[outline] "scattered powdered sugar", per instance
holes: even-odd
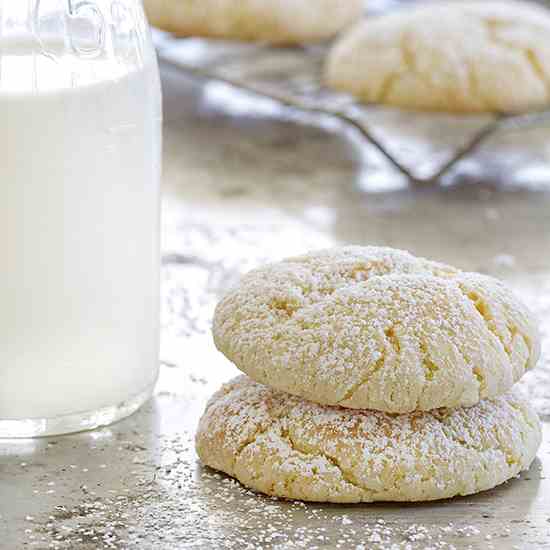
[[[533,289],[520,289],[522,296],[538,319],[541,336],[541,357],[535,368],[527,372],[517,385],[528,396],[531,404],[543,419],[550,420],[550,280],[546,277]]]
[[[550,419],[550,350],[548,346],[544,346],[541,359],[536,367],[532,371],[528,371],[518,384],[518,387],[523,390],[525,394],[529,396],[530,402],[539,415],[546,420]]]
[[[339,508],[277,500],[252,493],[233,480],[207,469],[195,471],[195,460],[188,451],[192,444],[192,435],[185,433],[159,440],[159,450],[168,450],[173,460],[165,465],[145,464],[134,472],[135,484],[132,490],[105,496],[83,494],[77,505],[56,504],[45,516],[27,517],[28,526],[21,541],[23,547],[42,550],[111,550],[138,549],[142,550],[217,549],[253,550],[264,549],[284,550],[296,548],[318,550],[325,548],[377,550],[453,550],[465,547],[461,541],[468,540],[474,545],[482,544],[486,549],[499,548],[507,534],[505,522],[493,533],[494,546],[481,538],[477,528],[463,521],[440,524],[430,521],[423,524],[407,522],[405,518],[386,520],[379,516],[385,513],[383,509],[354,507]]]

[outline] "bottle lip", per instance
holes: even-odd
[[[41,54],[54,60],[60,56],[86,59],[100,57],[112,57],[118,59],[133,58],[142,60],[134,65],[143,65],[143,59],[150,42],[149,29],[140,0],[68,0],[52,2],[48,0],[28,0],[28,2],[1,2],[2,6],[2,17],[0,21],[0,58],[11,50],[18,48],[17,44],[31,45],[33,53],[37,55]]]
[[[98,83],[118,80],[136,71],[149,71],[148,67],[156,68],[156,58],[148,27],[140,3],[135,0],[126,0],[126,5],[119,0],[73,3],[74,9],[72,13],[61,9],[46,15],[40,13],[36,16],[36,8],[47,3],[35,0],[35,11],[20,13],[20,19],[8,28],[4,18],[0,19],[0,94],[27,94],[44,93],[93,85]],[[33,18],[31,24],[27,24],[29,17]],[[112,8],[107,14],[105,6]],[[119,26],[114,25],[113,21],[119,22]],[[136,9],[130,9],[135,3]]]

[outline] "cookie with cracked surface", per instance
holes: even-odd
[[[325,67],[325,80],[328,86],[354,95],[365,103],[376,102],[409,109],[460,112],[518,112],[550,104],[550,45],[546,39],[550,34],[550,11],[527,2],[506,1],[466,2],[436,4],[430,3],[367,19],[348,32],[331,50]]]
[[[444,407],[471,406],[481,399],[502,395],[538,360],[540,345],[536,323],[527,308],[497,279],[475,273],[462,272],[450,266],[415,257],[406,252],[388,248],[350,246],[314,252],[265,266],[248,273],[219,303],[214,314],[213,334],[216,347],[242,371],[258,382],[317,403],[400,413]]]
[[[157,27],[180,36],[194,36],[243,41],[258,41],[284,45],[316,42],[333,36],[346,27],[356,21],[363,11],[363,0],[173,0],[144,0],[144,6],[150,22]]]
[[[485,400],[471,408],[445,409],[399,415],[318,405],[271,389],[241,375],[222,387],[210,400],[200,421],[196,439],[197,452],[203,463],[236,478],[247,487],[267,494],[285,498],[325,502],[424,501],[470,494],[493,488],[529,467],[541,442],[540,423],[536,414],[524,399],[513,391],[494,400]]]

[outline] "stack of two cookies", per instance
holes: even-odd
[[[502,284],[492,278],[420,258],[398,250],[370,247],[344,247],[296,257],[252,271],[219,303],[214,320],[215,345],[246,374],[225,385],[210,399],[200,423],[195,443],[202,462],[236,478],[249,488],[280,497],[326,502],[417,501],[464,495],[492,488],[528,468],[540,444],[541,434],[538,416],[511,386],[538,360],[539,346],[537,326],[528,310]]]

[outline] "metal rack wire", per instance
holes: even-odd
[[[435,117],[438,125],[444,119],[443,129],[439,129],[439,135],[459,124],[463,125],[466,118],[469,122],[467,131],[461,131],[463,135],[450,154],[427,174],[420,175],[398,155],[391,139],[383,139],[376,130],[373,119],[378,118],[381,106],[359,104],[349,96],[327,90],[322,83],[322,64],[327,51],[325,46],[282,48],[275,48],[267,46],[204,41],[200,39],[178,39],[164,33],[157,33],[155,40],[160,61],[186,74],[210,81],[222,83],[255,96],[273,101],[286,108],[338,120],[355,131],[363,140],[377,151],[400,173],[417,185],[433,185],[438,183],[462,161],[476,154],[487,141],[503,130],[550,127],[550,109],[519,114],[502,114],[468,117],[411,113],[401,113],[403,124],[412,127],[420,117]]]

